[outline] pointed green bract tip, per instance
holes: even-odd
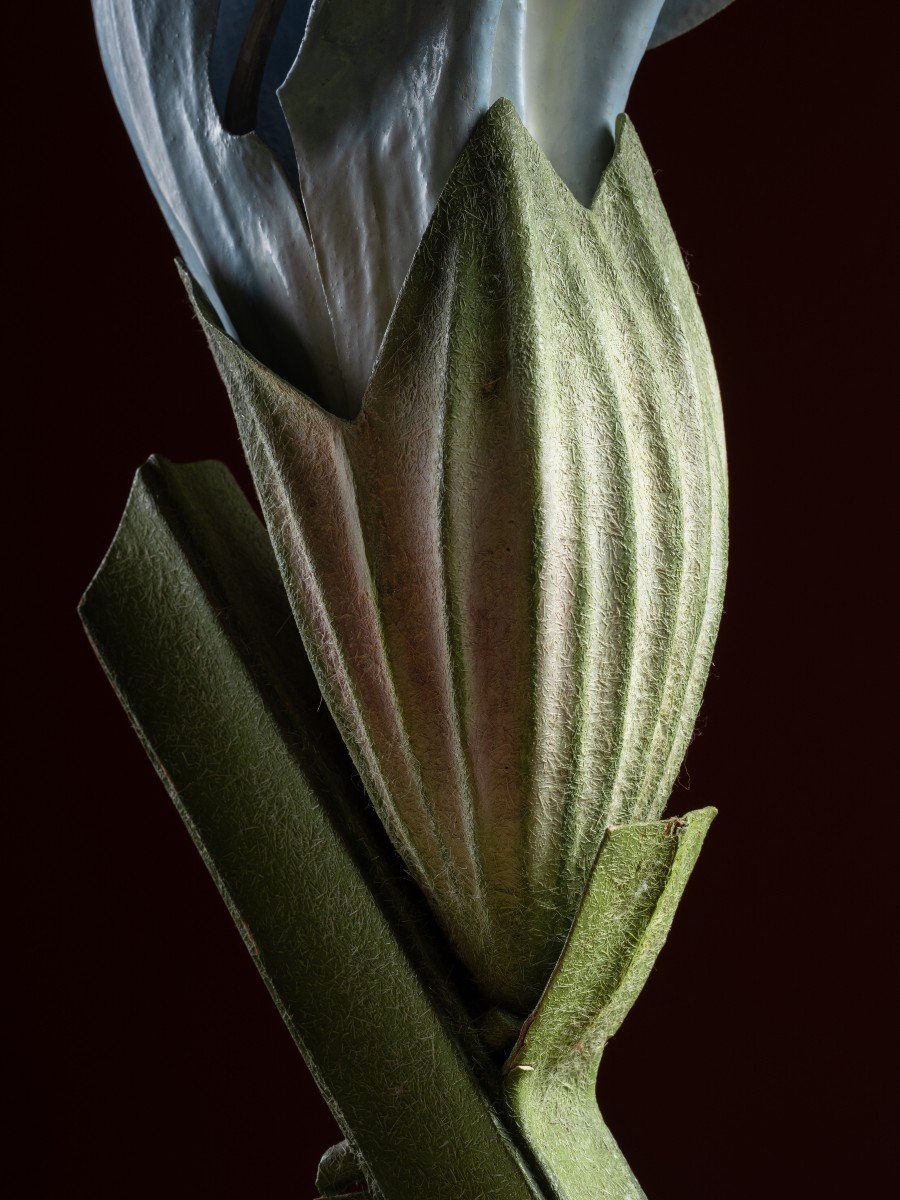
[[[523,1016],[533,1007],[562,947],[606,828],[659,816],[680,766],[701,699],[721,607],[726,547],[726,476],[718,389],[694,293],[636,133],[620,120],[618,148],[589,210],[573,197],[506,101],[498,101],[483,118],[450,176],[397,302],[359,417],[349,422],[333,418],[252,359],[213,325],[202,303],[197,307],[230,394],[297,621],[326,699],[388,833],[489,1002]]]

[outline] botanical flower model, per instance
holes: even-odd
[[[642,53],[723,8],[723,0],[436,0],[317,0],[93,0],[100,45],[115,99],[186,267],[186,283],[231,397],[287,593],[322,695],[386,832],[468,974],[487,1052],[502,1071],[479,1067],[488,1107],[522,1151],[523,1197],[641,1196],[595,1109],[592,1086],[600,1053],[649,971],[709,817],[659,822],[697,716],[719,617],[725,565],[726,481],[717,385],[696,301],[634,130],[621,114]],[[349,1118],[350,1153],[376,1195],[413,1196],[412,1184],[381,1174]],[[453,1196],[422,1178],[419,1194]],[[520,1195],[495,1181],[484,1195]]]

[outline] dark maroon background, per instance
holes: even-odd
[[[887,194],[896,160],[886,123],[892,5],[739,0],[730,11],[646,59],[630,104],[697,285],[721,376],[731,458],[733,555],[724,622],[696,741],[672,810],[716,804],[721,810],[655,974],[600,1068],[602,1108],[652,1200],[847,1200],[886,1194],[894,1081],[888,1058],[895,1020],[885,997],[897,944],[890,904],[897,887],[896,787],[886,769],[896,750],[886,661],[895,641],[894,521],[885,519],[896,493],[896,440],[886,427],[898,400],[889,249],[895,225]],[[9,548],[7,594],[22,608],[6,626],[7,656],[15,662],[13,742],[6,758],[4,878],[17,881],[6,913],[13,973],[5,988],[23,1176],[12,1195],[80,1197],[312,1197],[315,1160],[337,1133],[214,888],[81,634],[74,605],[111,538],[135,467],[157,450],[178,461],[218,456],[246,479],[226,398],[172,268],[173,247],[106,92],[85,1],[16,7],[7,18],[6,67],[25,73],[7,121],[7,195],[18,211],[5,228],[4,251],[17,311],[4,359]]]

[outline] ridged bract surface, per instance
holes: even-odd
[[[589,210],[575,200],[504,100],[482,119],[452,173],[401,293],[358,418],[349,423],[328,414],[262,366],[222,333],[201,294],[196,301],[232,400],[301,631],[325,696],[386,827],[487,997],[522,1014],[533,1006],[560,951],[606,827],[659,816],[678,771],[700,703],[720,612],[725,560],[726,476],[718,393],[709,348],[692,288],[636,134],[621,118],[616,152]]]

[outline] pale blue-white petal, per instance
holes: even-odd
[[[345,411],[344,391],[334,352],[334,340],[315,259],[299,201],[272,152],[256,135],[232,136],[222,128],[209,84],[209,61],[218,4],[215,0],[93,0],[98,40],[113,94],[144,170],[188,267],[207,291],[226,327],[257,357],[337,412]]]
[[[506,0],[498,27],[495,60],[518,65],[519,77],[512,86],[516,94],[505,93],[517,105],[521,118],[577,199],[588,206],[613,148],[615,118],[624,110],[631,84],[659,17],[664,0],[522,0],[521,4]],[[509,67],[502,73],[509,78]]]
[[[505,97],[513,103],[521,118],[526,110],[524,56],[526,19],[529,7],[528,0],[503,0],[497,24],[493,57],[491,101]]]
[[[279,94],[294,141],[303,200],[330,309],[341,370],[354,403],[360,402],[397,296],[439,194],[474,125],[490,104],[494,33],[501,0],[431,0],[427,3],[393,0],[373,4],[352,0],[319,0],[314,5],[298,59]]]
[[[477,121],[498,96],[508,96],[572,193],[588,205],[612,150],[614,121],[622,109],[644,50],[684,31],[725,5],[727,0],[385,0],[314,0],[288,0],[278,23],[262,80],[255,135],[232,136],[220,122],[239,49],[255,0],[94,0],[99,39],[113,91],[149,181],[190,270],[209,293],[226,327],[262,360],[339,414],[353,413],[359,406],[402,282],[447,177]]]
[[[686,32],[715,14],[732,2],[732,0],[666,0],[649,44],[652,49]]]

